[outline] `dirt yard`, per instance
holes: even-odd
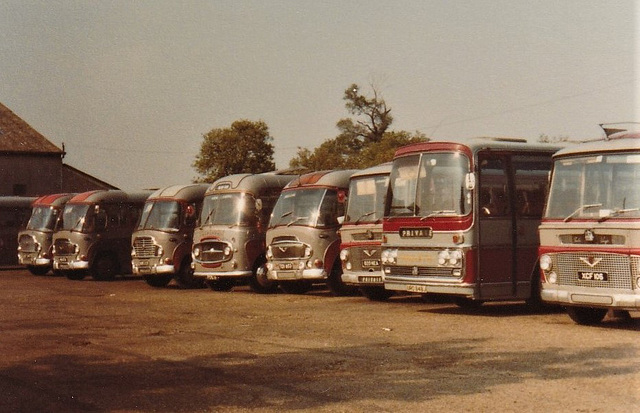
[[[533,313],[520,303],[486,305],[475,311],[461,310],[452,304],[425,302],[418,296],[395,297],[387,302],[371,302],[361,297],[331,297],[327,291],[316,290],[304,295],[256,295],[243,286],[225,294],[206,290],[154,289],[139,279],[129,278],[112,282],[74,281],[52,276],[37,277],[21,270],[0,271],[3,288],[0,292],[0,352],[0,412],[61,411],[103,412],[302,411],[354,412],[385,411],[499,411],[628,412],[640,410],[640,314],[634,313],[631,321],[607,317],[600,327],[587,327],[574,324],[562,310]]]

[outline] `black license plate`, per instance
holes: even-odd
[[[593,281],[608,281],[608,273],[599,271],[579,271],[578,274],[578,280]]]

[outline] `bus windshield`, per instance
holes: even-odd
[[[243,226],[251,226],[256,225],[256,202],[252,195],[244,193],[221,193],[208,196],[204,199],[201,217],[201,225],[225,225],[232,226],[236,225]]]
[[[56,208],[48,206],[37,206],[33,208],[32,214],[30,218],[26,228],[30,230],[43,231],[47,231],[54,230],[56,225],[57,220],[60,211]]]
[[[91,232],[93,221],[93,209],[90,209],[88,204],[67,204],[63,212],[62,225],[62,230],[67,230],[85,232]]]
[[[345,222],[353,223],[364,222],[376,222],[383,218],[384,210],[384,200],[389,177],[385,175],[379,176],[370,176],[352,179],[350,183],[349,198]]]
[[[640,154],[604,154],[604,155],[577,157],[556,160],[549,194],[549,198],[545,214],[545,218],[569,220],[576,218],[606,219],[612,217],[640,217],[640,192],[638,188],[640,184]]]
[[[271,215],[269,226],[270,228],[282,225],[290,226],[295,225],[299,226],[320,227],[326,227],[338,225],[338,217],[341,216],[344,209],[343,204],[338,202],[337,190],[322,188],[311,188],[309,189],[299,189],[283,192],[277,202]]]
[[[174,200],[164,200],[160,201],[154,201],[146,202],[137,228],[138,230],[147,229],[151,229],[169,232],[175,232],[179,231],[181,223],[181,206],[179,202]]]
[[[465,178],[469,172],[470,164],[469,159],[461,153],[425,153],[399,158],[394,161],[390,177],[385,216],[395,217],[404,216],[430,217],[437,216],[455,216],[466,215],[471,212],[471,192],[466,188]]]

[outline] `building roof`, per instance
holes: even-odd
[[[54,154],[62,156],[64,151],[52,143],[4,105],[0,103],[0,153],[26,153],[42,155],[49,155]]]

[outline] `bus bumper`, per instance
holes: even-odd
[[[612,308],[631,310],[640,310],[640,294],[637,294],[632,291],[622,291],[618,290],[614,291],[609,290],[599,291],[594,291],[588,288],[572,288],[571,290],[558,288],[547,288],[543,287],[540,294],[543,301],[550,304],[554,304],[589,307]]]
[[[384,285],[381,271],[376,271],[372,272],[368,271],[344,271],[341,277],[343,283],[348,285],[361,286],[382,286]]]
[[[213,281],[226,278],[246,278],[251,277],[253,273],[250,271],[246,271],[241,271],[216,272],[206,272],[200,271],[194,272],[193,276],[196,278],[199,278],[207,280],[213,280]]]

